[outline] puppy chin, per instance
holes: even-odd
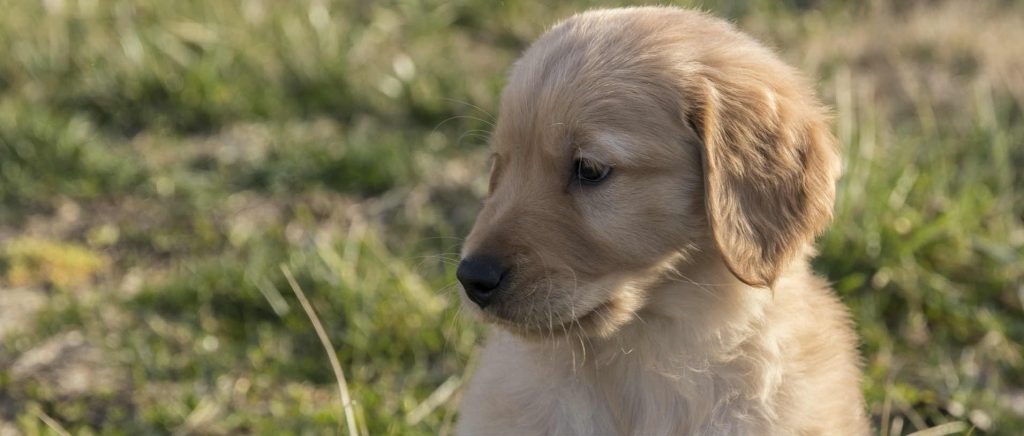
[[[615,291],[609,298],[584,307],[563,308],[558,310],[537,306],[530,308],[522,308],[510,307],[497,310],[490,308],[486,310],[481,309],[462,295],[462,303],[468,306],[477,319],[497,326],[523,338],[534,340],[544,340],[559,339],[566,336],[577,336],[605,338],[612,336],[623,326],[638,319],[635,313],[643,307],[644,300],[639,290],[629,286],[623,286]]]

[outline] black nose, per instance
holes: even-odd
[[[457,269],[456,276],[463,286],[469,299],[482,308],[486,306],[497,293],[505,274],[505,269],[497,259],[486,256],[471,256],[462,260]]]

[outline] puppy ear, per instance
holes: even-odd
[[[706,210],[714,239],[728,267],[737,278],[752,286],[771,287],[785,266],[822,232],[831,218],[839,160],[824,110],[794,72],[782,65],[774,65],[766,71],[757,69],[765,65],[749,64],[732,68],[706,68],[688,88],[692,104],[687,119],[702,141]]]

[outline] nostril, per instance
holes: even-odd
[[[463,286],[469,299],[481,307],[486,306],[497,292],[505,275],[505,269],[497,259],[487,256],[472,256],[461,260],[456,273],[457,278]]]

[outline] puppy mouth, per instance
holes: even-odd
[[[568,320],[557,320],[552,317],[535,321],[516,319],[510,319],[506,317],[491,313],[486,314],[489,320],[518,334],[528,337],[551,337],[582,333],[588,335],[592,333],[600,333],[603,329],[602,324],[611,319],[615,304],[612,300],[607,300],[579,314],[573,314]]]
[[[613,303],[609,300],[601,303],[579,315],[574,317],[558,326],[562,331],[567,331],[575,326],[576,327],[585,330],[600,320],[600,317],[605,316],[612,310]]]
[[[591,337],[607,337],[638,318],[637,312],[643,308],[646,299],[640,289],[622,278],[609,277],[597,281],[587,282],[586,286],[576,288],[573,296],[555,293],[547,296],[530,292],[518,293],[522,287],[505,289],[512,298],[500,299],[484,308],[474,305],[474,311],[480,320],[497,326],[525,338],[548,339],[577,335]]]

